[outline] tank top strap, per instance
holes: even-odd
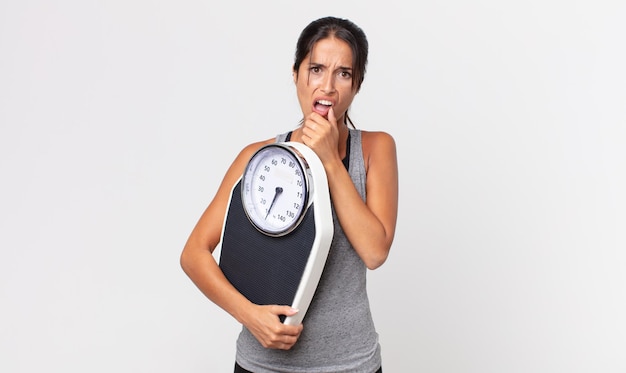
[[[348,133],[346,147],[346,152],[345,156],[342,161],[347,171],[348,170],[349,172],[350,158],[351,140],[351,136],[349,131]]]

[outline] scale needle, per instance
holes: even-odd
[[[279,195],[283,192],[283,188],[281,187],[276,187],[275,192],[275,194],[271,203],[267,211],[267,213],[265,219],[268,217],[271,210],[278,196]]]

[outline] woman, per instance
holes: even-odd
[[[293,75],[303,116],[300,126],[292,131],[245,147],[230,166],[215,196],[193,230],[181,254],[181,264],[185,272],[204,294],[243,325],[237,344],[235,372],[382,372],[380,347],[371,314],[366,287],[366,269],[377,269],[387,259],[395,231],[398,200],[398,178],[395,142],[388,133],[355,130],[348,116],[348,110],[363,81],[367,63],[368,43],[364,32],[351,21],[326,16],[311,23],[302,32],[297,43]],[[241,176],[248,161],[255,151],[267,144],[286,140],[301,142],[313,149],[322,162],[327,175],[333,210],[335,232],[322,277],[302,325],[283,325],[278,318],[282,315],[291,316],[298,311],[286,305],[257,305],[250,302],[230,284],[223,274],[212,254],[219,242],[231,189]]]

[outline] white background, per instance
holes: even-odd
[[[387,264],[369,274],[370,297],[382,345],[385,372],[626,372],[626,50],[626,3],[617,1],[482,1],[408,2],[300,2],[286,1],[242,2],[117,0],[0,0],[0,372],[232,372],[234,343],[240,325],[202,296],[182,272],[177,259],[191,228],[212,197],[229,163],[244,145],[293,128],[301,118],[290,73],[295,43],[301,29],[312,20],[328,14],[352,19],[367,32],[371,48],[368,75],[351,111],[358,128],[391,132],[397,142],[401,182],[400,207],[397,235]]]

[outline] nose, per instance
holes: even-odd
[[[330,94],[335,92],[335,78],[334,74],[330,73],[326,74],[325,75],[322,82],[321,89],[325,94]]]

